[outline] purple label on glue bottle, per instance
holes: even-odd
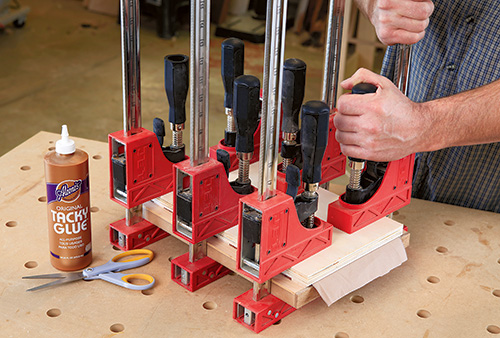
[[[88,176],[83,180],[66,180],[59,183],[46,183],[47,191],[47,203],[49,204],[53,202],[60,202],[71,203],[75,201],[83,194],[89,191],[89,178]]]

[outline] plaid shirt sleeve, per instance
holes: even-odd
[[[423,40],[414,45],[413,50],[409,89],[409,98],[416,102],[422,102],[448,96],[487,84],[500,78],[500,7],[495,0],[471,1],[435,0],[435,10],[430,19],[430,23]],[[417,153],[415,161],[412,197],[419,198],[500,213],[500,143],[491,143],[478,145],[447,148],[432,152]],[[383,61],[382,75],[393,78],[396,51],[396,47],[389,46]]]

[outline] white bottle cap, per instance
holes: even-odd
[[[70,154],[74,153],[76,148],[73,140],[69,139],[69,135],[67,125],[62,125],[61,139],[56,142],[56,149],[55,149],[58,154]]]

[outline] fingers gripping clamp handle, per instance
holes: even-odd
[[[359,95],[376,93],[377,89],[378,88],[374,85],[369,83],[359,83],[352,87],[352,94],[357,94]],[[359,162],[366,161],[363,159],[349,157],[350,160],[355,162]]]
[[[369,83],[360,83],[353,86],[352,90],[352,94],[356,94],[360,95],[367,94],[376,93],[377,89],[378,88],[374,85]],[[355,175],[350,175],[355,179],[357,179],[359,184],[359,180],[357,176],[358,172],[363,170],[364,168],[364,164],[360,165],[366,160],[357,158],[349,157],[349,159],[351,162],[350,167],[351,165],[351,169],[355,170]],[[351,182],[350,186],[352,184],[356,185],[356,182]]]
[[[362,178],[362,174],[365,168],[366,160],[357,158],[349,157],[350,162],[349,165],[351,169],[350,180],[348,185],[344,196],[344,200],[348,203],[353,204],[361,204],[365,200],[365,196],[359,194],[358,192],[362,190],[361,182]],[[377,92],[377,87],[375,85],[368,83],[360,83],[355,85],[352,89],[352,94],[359,94],[357,95],[370,94]]]
[[[374,85],[369,83],[359,83],[352,87],[352,94],[365,94],[376,93],[377,89],[377,86]]]

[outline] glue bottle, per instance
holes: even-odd
[[[69,271],[82,269],[90,264],[92,260],[91,245],[91,234],[89,186],[88,154],[80,149],[76,149],[74,141],[69,138],[67,126],[63,124],[62,128],[61,139],[56,142],[55,151],[48,152],[44,157],[48,213],[50,261],[55,268],[65,271]]]

